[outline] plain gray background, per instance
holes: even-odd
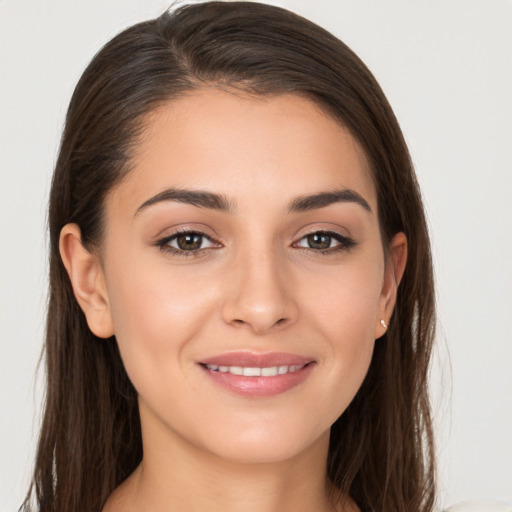
[[[285,0],[275,2],[319,23],[347,43],[370,67],[390,100],[407,139],[425,197],[432,233],[437,277],[440,333],[432,375],[432,385],[439,454],[440,504],[446,506],[457,501],[486,498],[512,502],[512,30],[512,2],[505,0],[372,0]],[[64,116],[73,87],[82,71],[100,46],[122,29],[138,21],[159,15],[170,3],[160,0],[45,0],[0,0],[0,413],[0,511],[16,510],[27,488],[34,452],[38,422],[36,412],[42,396],[34,374],[42,341],[46,295],[46,202]]]

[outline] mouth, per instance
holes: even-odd
[[[289,373],[294,373],[300,370],[306,366],[313,363],[312,362],[301,365],[285,365],[266,367],[253,367],[231,366],[222,366],[210,364],[203,365],[209,370],[215,372],[228,373],[235,375],[242,375],[246,377],[271,377],[279,375],[285,375]]]
[[[250,353],[230,353],[210,358],[198,364],[213,382],[227,390],[246,397],[271,397],[288,391],[302,383],[308,378],[316,364],[315,359],[284,353],[256,354]]]

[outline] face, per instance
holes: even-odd
[[[268,462],[289,459],[319,442],[325,447],[330,426],[341,415],[356,394],[369,367],[375,341],[384,331],[379,319],[389,319],[392,292],[379,231],[376,194],[364,153],[350,133],[309,101],[298,96],[248,97],[206,88],[163,106],[149,117],[133,161],[133,171],[106,197],[106,227],[100,253],[105,302],[126,370],[139,395],[143,430],[163,439],[177,439],[191,447],[226,459],[248,462]],[[94,318],[87,314],[90,327],[95,331]]]

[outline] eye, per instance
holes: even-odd
[[[310,249],[323,252],[331,252],[339,250],[346,250],[352,248],[355,244],[354,240],[339,233],[326,231],[316,231],[303,237],[294,245],[301,248]]]
[[[197,250],[203,248],[204,243],[207,239],[202,235],[198,233],[183,233],[177,235],[170,240],[169,239],[168,245],[177,249],[186,251]]]
[[[181,232],[177,232],[158,241],[156,245],[163,250],[184,256],[194,254],[206,249],[217,247],[220,246],[209,237],[203,233],[192,231],[183,231]]]

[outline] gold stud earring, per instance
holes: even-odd
[[[387,324],[386,323],[382,318],[380,321],[380,322],[382,326],[386,329],[388,328]]]

